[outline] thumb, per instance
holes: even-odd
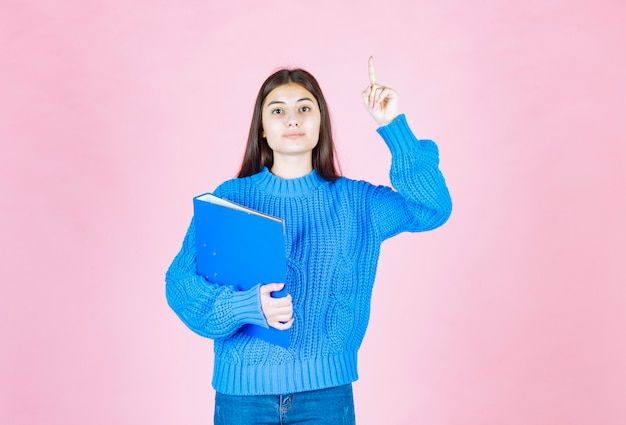
[[[269,284],[261,285],[260,290],[261,295],[266,294],[273,292],[279,291],[284,288],[284,283],[273,283]]]
[[[366,107],[369,107],[370,102],[369,101],[369,97],[371,93],[372,89],[372,87],[371,85],[361,92],[362,98],[363,101]]]

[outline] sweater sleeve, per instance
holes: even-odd
[[[399,115],[393,122],[377,130],[388,146],[392,155],[390,178],[393,188],[378,187],[374,195],[372,205],[372,216],[383,240],[404,231],[416,232],[434,229],[444,224],[450,216],[452,208],[451,198],[443,176],[439,168],[439,152],[436,144],[430,140],[418,140],[410,129],[404,115]]]
[[[245,291],[239,291],[232,287],[213,283],[197,274],[196,259],[195,226],[192,218],[181,248],[166,273],[166,297],[169,305],[183,322],[193,331],[199,335],[214,339],[223,339],[233,335],[243,324],[255,324],[264,327],[268,327],[260,305],[259,285]]]

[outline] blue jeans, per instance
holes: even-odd
[[[353,396],[351,383],[342,386],[312,391],[280,395],[242,396],[231,396],[216,392],[214,421],[214,425],[279,425],[302,424],[329,425],[355,425],[355,420]]]

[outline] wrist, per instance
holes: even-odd
[[[261,307],[260,296],[260,285],[255,285],[257,286],[244,291],[237,291],[232,294],[231,303],[235,319],[239,324],[255,324],[263,327],[267,327],[267,325],[264,314]]]
[[[397,119],[397,117],[401,114],[396,114],[396,115],[389,119],[385,119],[377,120],[379,127],[384,127],[390,124]]]

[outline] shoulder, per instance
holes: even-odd
[[[235,178],[227,180],[217,186],[213,192],[214,195],[225,198],[230,199],[237,196],[246,185],[246,181],[249,181],[249,176],[244,178]]]
[[[341,177],[330,184],[330,190],[332,190],[342,194],[357,196],[357,197],[364,196],[371,194],[385,187],[384,186],[376,185],[365,180],[353,179],[346,177]]]

